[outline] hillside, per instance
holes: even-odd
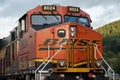
[[[97,29],[96,30],[96,31],[101,33],[103,36],[103,51],[105,59],[107,60],[110,65],[115,71],[115,72],[120,73],[120,20],[113,22],[105,25]]]

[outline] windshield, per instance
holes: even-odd
[[[89,26],[89,23],[88,18],[84,17],[76,16],[65,16],[65,22],[76,22],[85,26]]]
[[[33,26],[33,28],[37,29],[41,29],[45,27],[53,26],[61,23],[61,19],[62,20],[60,15],[46,15],[40,14],[42,15],[32,15],[31,18],[31,23]]]

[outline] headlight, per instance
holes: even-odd
[[[96,64],[99,68],[102,64],[100,60],[97,60],[96,63]]]
[[[65,65],[65,61],[63,60],[59,60],[58,63],[60,66],[60,67],[64,67]]]
[[[71,32],[71,36],[74,37],[75,36],[75,32]]]
[[[76,30],[76,27],[70,27],[70,31],[72,31],[72,32]]]
[[[75,37],[76,35],[76,27],[72,26],[70,28],[70,33],[71,37]]]

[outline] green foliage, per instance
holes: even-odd
[[[96,30],[96,31],[101,33],[103,36],[103,50],[104,56],[110,65],[115,71],[115,72],[120,73],[120,65],[119,67],[120,63],[120,20],[114,22],[104,25],[104,26],[97,29]]]
[[[104,25],[104,26],[97,29],[96,30],[96,31],[101,33],[103,36],[104,37],[118,36],[120,35],[120,20],[114,22]]]

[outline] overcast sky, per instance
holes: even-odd
[[[120,0],[0,0],[0,38],[4,37],[4,36],[8,35],[9,32],[16,26],[17,22],[17,21],[20,17],[21,16],[27,11],[39,5],[50,4],[48,5],[55,4],[59,4],[63,6],[75,6],[79,7],[85,11],[90,14],[92,21],[92,25],[94,28],[94,29],[106,24],[113,21],[120,19]]]

